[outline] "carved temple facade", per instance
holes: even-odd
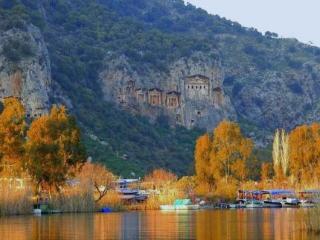
[[[178,85],[172,84],[173,87],[164,89],[159,87],[144,88],[136,87],[134,81],[129,81],[118,89],[118,104],[128,107],[131,106],[135,109],[139,109],[152,117],[157,114],[156,106],[166,110],[167,113],[176,124],[181,124],[190,128],[201,122],[210,121],[212,120],[207,120],[213,111],[223,106],[225,101],[222,87],[218,86],[212,84],[217,84],[217,81],[214,81],[206,76],[200,75],[192,75],[181,79],[180,80]]]

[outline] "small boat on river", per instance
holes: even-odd
[[[247,207],[245,208],[261,208],[265,207],[265,206],[263,201],[255,200],[250,200],[248,201],[247,201],[245,206]]]
[[[277,189],[273,189],[271,190],[265,190],[261,191],[261,198],[263,201],[265,205],[265,207],[277,208],[286,207],[299,207],[300,202],[298,198],[296,198],[295,193],[295,192],[291,190]]]
[[[300,201],[300,207],[308,208],[313,207],[320,204],[320,190],[306,190],[298,192],[299,197]]]
[[[238,200],[234,203],[228,204],[228,208],[235,209],[241,208],[245,208],[246,206],[246,202],[242,200]]]
[[[200,205],[196,204],[192,204],[192,203],[190,199],[178,199],[171,205],[161,205],[160,208],[162,210],[196,210],[200,208]]]
[[[271,190],[261,190],[249,191],[239,190],[238,193],[237,201],[243,201],[246,203],[246,207],[249,208],[271,208],[294,207],[299,207],[300,203],[299,199],[296,197],[295,192],[291,190],[277,189],[273,189]]]

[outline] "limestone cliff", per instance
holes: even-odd
[[[0,98],[2,99],[6,97],[13,96],[21,98],[27,110],[27,114],[31,117],[35,117],[47,112],[49,105],[49,96],[51,89],[51,73],[49,55],[44,41],[39,29],[31,25],[30,25],[24,30],[14,28],[4,32],[0,33]]]
[[[197,127],[211,129],[220,121],[225,118],[232,119],[236,118],[235,110],[231,104],[229,98],[224,92],[223,86],[224,74],[218,55],[212,54],[194,53],[190,58],[182,58],[172,64],[167,72],[148,71],[141,74],[133,70],[125,57],[121,57],[113,60],[106,60],[105,70],[100,74],[100,78],[104,95],[106,100],[113,101],[123,108],[143,114],[153,119],[162,115],[169,117],[170,123],[182,125],[188,128]]]
[[[310,62],[304,64],[299,71],[295,71],[288,69],[281,71],[266,71],[262,72],[257,69],[253,68],[250,71],[233,74],[229,67],[224,87],[227,93],[230,97],[233,105],[237,110],[237,114],[243,119],[245,119],[262,129],[265,128],[273,129],[281,127],[287,129],[291,129],[296,126],[302,124],[309,123],[320,120],[320,85],[318,79],[320,79],[320,64]]]

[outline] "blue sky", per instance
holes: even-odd
[[[244,26],[257,28],[260,32],[270,31],[278,33],[280,36],[285,37],[296,38],[301,41],[307,43],[311,42],[320,47],[320,30],[319,26],[320,22],[320,0],[184,0],[206,10],[210,13],[217,14],[228,19],[238,22]]]

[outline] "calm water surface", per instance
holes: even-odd
[[[74,214],[43,216],[39,217],[31,216],[0,218],[0,240],[89,240],[93,239],[97,240],[112,239],[213,239],[217,240],[236,239],[242,240],[247,239],[259,240],[270,239],[282,240],[291,239],[320,239],[319,236],[308,235],[302,229],[304,225],[303,222],[306,217],[306,212],[312,209],[240,209],[238,210],[217,210],[174,212],[166,212],[156,211],[101,214]]]

